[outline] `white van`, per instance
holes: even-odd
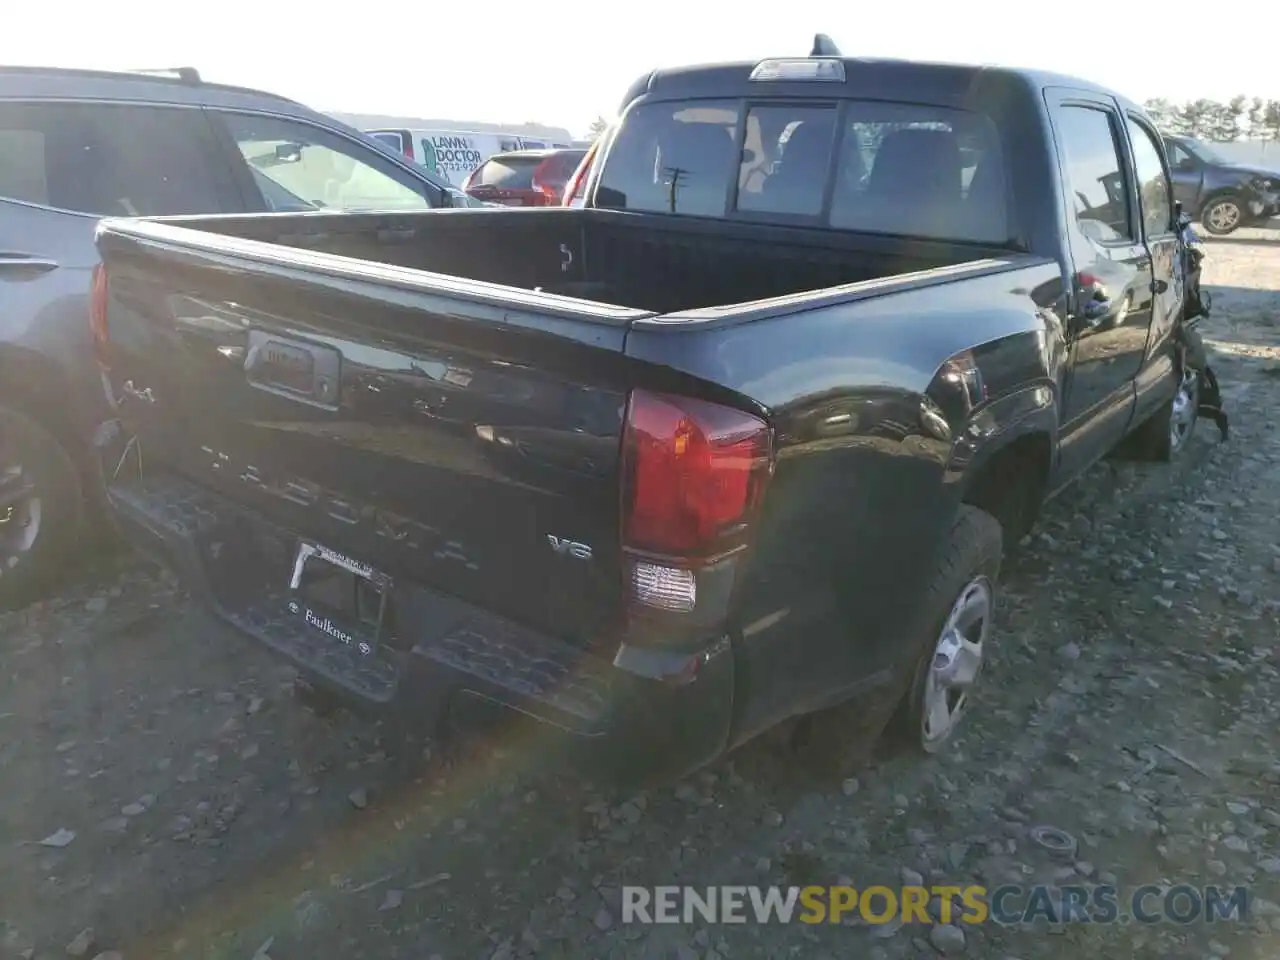
[[[514,150],[539,149],[570,146],[571,142],[509,134],[417,129],[383,129],[365,130],[366,134],[385,143],[420,165],[446,179],[454,186],[460,188],[472,172],[493,155]]]

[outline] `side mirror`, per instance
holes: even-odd
[[[1175,169],[1182,171],[1193,171],[1196,167],[1196,162],[1191,157],[1183,157],[1176,165]]]
[[[275,157],[278,162],[288,163],[299,162],[301,159],[302,145],[297,143],[284,143],[276,146],[275,151]]]

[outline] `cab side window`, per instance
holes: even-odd
[[[1141,123],[1129,117],[1127,124],[1134,155],[1137,185],[1145,232],[1148,237],[1162,236],[1173,232],[1173,202],[1170,181],[1154,135]]]

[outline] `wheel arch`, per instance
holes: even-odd
[[[961,502],[979,508],[995,517],[1004,531],[1006,552],[1028,532],[1036,519],[1050,485],[1053,463],[1053,431],[1046,423],[1029,422],[1021,429],[1012,431],[987,449],[967,469],[961,493]]]
[[[77,433],[73,417],[68,408],[70,383],[65,373],[55,362],[39,352],[13,344],[0,344],[0,404],[13,405],[29,418],[48,429],[78,462],[81,458],[75,458]]]

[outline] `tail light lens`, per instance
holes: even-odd
[[[628,547],[648,552],[685,557],[698,557],[721,552],[718,547],[751,518],[762,494],[769,461],[770,441],[768,426],[759,418],[732,408],[696,400],[654,394],[637,390],[631,396],[627,427],[627,462],[630,496],[625,516],[624,539]]]
[[[108,368],[108,350],[109,338],[107,320],[107,307],[109,290],[107,272],[102,264],[96,264],[92,272],[89,302],[89,319],[95,357],[100,367],[104,369]]]
[[[645,606],[676,612],[691,612],[697,603],[698,571],[745,545],[747,533],[758,512],[772,468],[772,436],[768,425],[756,416],[714,403],[638,390],[631,393],[624,439],[623,547],[634,556],[630,571],[631,596]]]
[[[558,158],[554,156],[540,162],[531,175],[531,187],[540,200],[538,205],[549,206],[560,206],[563,195],[563,189],[556,186],[554,181],[556,169],[560,165],[556,162]]]

